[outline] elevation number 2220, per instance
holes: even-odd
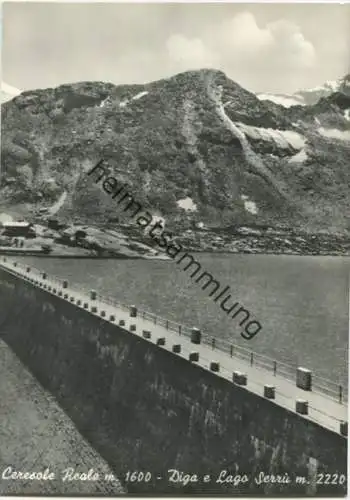
[[[346,476],[343,474],[328,474],[318,473],[317,476],[316,484],[343,485],[346,481]]]

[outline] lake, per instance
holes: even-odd
[[[207,271],[224,286],[229,285],[233,299],[249,310],[251,316],[262,324],[262,330],[251,340],[244,340],[240,334],[242,330],[237,319],[230,319],[217,303],[191,279],[188,273],[172,261],[63,259],[56,259],[31,257],[18,259],[34,266],[88,288],[92,288],[121,302],[133,304],[172,320],[191,326],[196,326],[211,336],[228,340],[277,360],[300,365],[313,370],[316,374],[333,380],[338,383],[347,384],[347,375],[349,315],[349,302],[348,298],[350,259],[346,257],[330,257],[212,254],[195,254],[203,269]]]

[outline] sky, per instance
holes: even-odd
[[[303,88],[309,88],[343,76],[350,71],[350,4],[313,4],[185,3],[169,3],[163,4],[4,2],[2,16],[2,81],[21,90],[51,87],[70,82],[93,80],[121,83],[144,83],[173,75],[183,71],[208,67],[224,71],[228,77],[255,92],[291,93]]]

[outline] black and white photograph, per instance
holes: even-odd
[[[155,3],[4,1],[1,16],[0,295],[0,496],[114,496],[345,497],[348,490],[348,366],[350,259],[350,3]]]

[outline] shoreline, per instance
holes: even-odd
[[[160,261],[169,262],[173,260],[170,258],[164,258],[137,256],[129,256],[125,255],[115,256],[97,256],[77,254],[48,254],[24,252],[4,252],[0,251],[0,256],[32,257],[50,259],[71,259],[110,260],[131,260]],[[210,251],[206,250],[202,251],[198,250],[190,250],[192,254],[199,255],[211,255],[227,257],[235,255],[240,256],[277,256],[281,257],[285,256],[298,257],[313,257],[350,258],[350,254],[327,254],[321,253],[317,254],[313,253],[307,253],[303,254],[295,252],[296,253],[272,252],[248,252]]]

